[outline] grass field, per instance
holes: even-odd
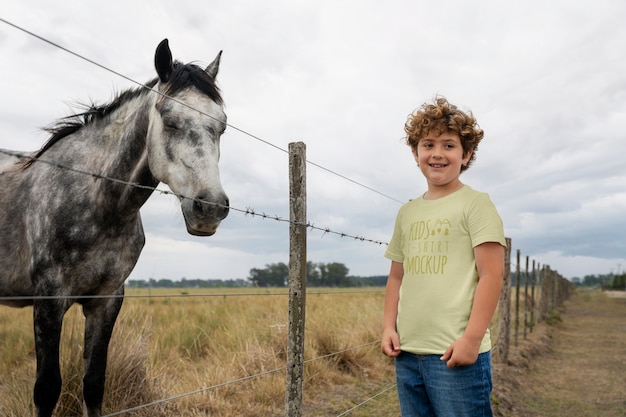
[[[152,290],[129,290],[112,339],[103,412],[106,414],[190,393],[175,399],[123,414],[131,416],[280,416],[284,415],[288,304],[287,291],[251,289],[181,290]],[[393,363],[379,352],[383,297],[383,289],[358,291],[316,290],[307,294],[305,349],[304,416],[337,416],[392,386],[394,382]],[[14,309],[3,307],[0,311],[0,408],[4,417],[33,415],[32,393],[35,371],[34,346],[32,331],[32,308]],[[56,412],[57,416],[81,416],[82,343],[84,322],[80,306],[75,306],[66,314],[61,349],[64,389]],[[399,416],[394,388],[350,412],[349,416]]]
[[[288,290],[249,289],[149,289],[128,291],[111,343],[103,412],[107,414],[151,403],[159,403],[124,414],[130,416],[224,416],[284,416],[285,374],[288,322]],[[399,413],[392,361],[379,352],[384,288],[357,290],[311,289],[307,296],[303,409],[303,417],[319,417],[349,415],[353,417],[397,417]],[[0,307],[0,409],[4,417],[19,417],[33,415],[32,394],[35,371],[34,345],[32,327],[32,308],[16,309]],[[76,305],[66,314],[61,349],[64,386],[55,416],[81,416],[83,320],[80,306]],[[497,312],[491,326],[493,342],[497,342]],[[511,295],[514,310],[515,289]],[[371,398],[366,404],[354,407]]]
[[[508,385],[512,388],[508,393],[510,404],[501,410],[504,417],[558,417],[562,416],[575,417],[600,416],[607,417],[626,417],[626,395],[624,389],[626,385],[626,327],[623,322],[626,315],[626,292],[604,292],[588,290],[579,290],[557,311],[560,319],[551,325],[542,323],[538,333],[543,335],[541,342],[520,353],[524,356],[504,370],[501,377],[513,379]],[[544,348],[538,348],[542,343]]]

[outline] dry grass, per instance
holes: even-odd
[[[174,397],[181,397],[123,414],[137,417],[152,416],[280,416],[284,414],[288,311],[287,290],[217,289],[211,296],[197,296],[209,290],[133,290],[125,301],[111,342],[103,413],[111,413]],[[353,293],[337,291],[310,293],[307,298],[303,408],[305,417],[337,416],[394,384],[393,362],[379,354],[383,291]],[[32,392],[35,370],[34,347],[32,332],[32,309],[0,308],[0,376],[0,407],[3,417],[33,415]],[[79,306],[75,306],[66,314],[61,350],[64,387],[56,412],[57,416],[80,416],[82,400],[82,345],[84,320]],[[399,416],[395,388],[351,412],[350,416]],[[494,344],[497,340],[497,312],[491,326]],[[513,314],[515,306],[515,289],[511,294]],[[522,314],[524,303],[522,293],[520,308]]]
[[[558,316],[557,320],[542,322],[528,339],[514,349],[509,364],[498,364],[494,370],[494,385],[498,402],[498,415],[507,417],[558,416],[580,417],[587,416],[626,416],[626,398],[624,391],[626,363],[623,359],[626,345],[626,328],[624,324],[626,305],[624,298],[610,298],[610,294],[587,290],[578,290],[564,306],[553,312],[553,316]]]
[[[111,343],[103,413],[109,413],[188,393],[182,397],[124,414],[134,416],[279,416],[284,413],[288,309],[286,292],[279,295],[242,295],[233,290],[227,295],[197,297],[191,289],[187,297],[161,297],[164,290],[151,290],[152,298],[128,298],[125,302]],[[383,292],[337,293],[308,294],[306,315],[304,404],[305,416],[335,416],[393,384],[393,364],[379,353],[380,324],[382,317]],[[5,416],[33,415],[32,396],[35,364],[32,331],[32,309],[0,308],[0,338],[3,342],[0,352],[0,408]],[[61,353],[64,384],[62,396],[56,410],[56,416],[81,416],[82,344],[84,320],[79,305],[68,311],[64,325]],[[351,414],[356,415],[398,415],[394,390]]]

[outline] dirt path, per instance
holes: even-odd
[[[619,417],[626,417],[626,299],[597,291],[578,290],[559,312],[561,322],[553,326],[543,325],[533,336],[535,346],[520,344],[520,351],[515,354],[509,365],[496,368],[498,375],[494,377],[494,384],[502,383],[498,394],[501,404],[499,415],[510,417]]]

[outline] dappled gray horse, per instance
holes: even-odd
[[[106,106],[92,106],[83,113],[62,120],[49,130],[52,138],[37,152],[29,155],[0,150],[0,303],[15,307],[33,305],[37,367],[34,399],[38,416],[51,416],[61,391],[59,348],[62,321],[65,313],[74,302],[80,303],[86,318],[84,352],[85,370],[83,382],[84,412],[89,417],[100,416],[109,341],[123,300],[124,282],[136,263],[145,241],[139,210],[160,182],[166,183],[179,198],[187,230],[191,235],[212,236],[229,211],[229,201],[221,186],[218,169],[219,140],[226,127],[226,118],[220,93],[215,83],[221,52],[206,69],[173,60],[166,39],[156,48],[155,65],[158,76],[143,88],[124,91]]]

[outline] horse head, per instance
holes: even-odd
[[[147,144],[149,168],[156,179],[167,184],[174,193],[179,196],[187,230],[192,235],[209,236],[214,234],[221,221],[229,214],[229,200],[221,185],[218,167],[220,151],[220,138],[226,127],[226,118],[221,97],[215,81],[219,66],[221,53],[204,69],[192,64],[185,65],[173,60],[166,38],[158,46],[155,55],[155,65],[158,75],[157,88],[159,92],[149,123]]]

